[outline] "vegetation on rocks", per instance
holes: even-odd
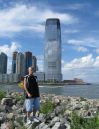
[[[99,122],[98,113],[95,117],[91,118],[84,118],[80,116],[78,116],[74,111],[72,114],[72,118],[71,129],[99,129]]]
[[[9,93],[9,95],[4,92],[1,92],[0,90],[0,99],[2,99],[1,102],[0,109],[2,109],[0,112],[0,126],[5,127],[6,125],[6,129],[47,129],[70,129],[99,129],[99,101],[97,100],[85,99],[81,97],[75,97],[63,96],[59,96],[52,94],[41,94],[41,98],[40,103],[41,101],[41,106],[40,110],[37,114],[37,115],[40,119],[40,122],[38,123],[33,123],[29,126],[31,127],[26,128],[26,115],[24,111],[24,94],[15,92],[16,93]],[[8,123],[9,128],[7,126]],[[4,111],[7,110],[7,112]]]
[[[54,104],[49,100],[50,101],[46,101],[46,102],[41,104],[41,107],[40,112],[46,114],[51,113],[54,109]]]
[[[3,97],[4,98],[6,96],[6,92],[2,91],[0,91],[0,99],[1,101]]]

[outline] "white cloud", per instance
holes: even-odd
[[[95,67],[99,67],[99,56],[97,56],[95,60],[94,65]]]
[[[64,67],[64,68],[69,69],[77,68],[88,67],[92,66],[92,65],[94,61],[93,57],[92,59],[92,54],[90,54],[84,57],[78,58],[73,59],[71,62],[65,64]]]
[[[37,58],[37,62],[38,70],[42,72],[44,71],[44,56],[42,55],[38,55]]]
[[[44,56],[42,55],[38,55],[37,58],[37,60],[44,60]]]
[[[79,31],[80,30],[72,29],[66,29],[68,30],[64,30],[64,35],[66,33],[67,34],[78,33]]]
[[[41,24],[45,22],[47,18],[58,18],[60,19],[62,23],[67,24],[71,24],[79,21],[78,20],[78,19],[71,15],[67,13],[63,13],[55,12],[51,10],[46,8],[47,9],[43,8],[45,9],[38,8],[35,6],[29,6],[29,7],[25,5],[18,5],[12,8],[9,8],[4,10],[0,10],[0,35],[8,35],[6,34],[10,35],[11,32],[18,32],[26,30],[31,30],[35,32],[44,32],[44,25]]]
[[[8,58],[8,63],[7,72],[10,73],[11,71],[12,65],[11,67],[12,63],[12,54],[14,51],[18,51],[21,47],[21,45],[15,42],[12,42],[11,45],[3,44],[5,45],[0,46],[0,52],[5,52],[3,53],[7,54]]]
[[[50,10],[46,10],[45,14],[44,12],[42,19],[43,17],[43,21],[44,20],[48,18],[59,18],[60,19],[62,23],[67,24],[69,24],[74,23],[79,21],[71,15],[66,13],[60,13],[54,12]],[[73,20],[73,18],[74,18],[74,19]]]
[[[5,44],[1,46],[0,47],[0,52],[5,52],[3,53],[7,54],[8,57],[11,57],[13,52],[17,50],[21,47],[21,45],[15,42],[12,42],[11,45]]]
[[[78,3],[74,3],[76,4],[69,4],[67,8],[67,9],[74,10],[79,10],[84,9],[90,7],[90,4],[88,3],[84,4]]]
[[[88,52],[88,49],[85,47],[81,46],[77,46],[73,48],[79,52]]]
[[[44,60],[37,60],[37,62],[38,70],[42,72],[44,71]]]
[[[94,47],[99,47],[99,39],[96,39],[92,37],[88,37],[90,38],[79,39],[81,40],[75,39],[71,39],[67,41],[67,43],[72,45],[79,46],[86,46],[96,48]]]
[[[64,79],[72,79],[76,77],[79,78],[86,80],[84,81],[95,82],[99,82],[98,79],[99,81],[98,76],[99,78],[99,71],[98,73],[99,69],[99,56],[98,56],[95,58],[93,58],[92,54],[90,54],[88,55],[80,58],[76,58],[71,61],[67,63],[68,62],[65,62],[62,68],[62,71]]]
[[[98,48],[95,50],[98,55],[99,53],[99,48]]]

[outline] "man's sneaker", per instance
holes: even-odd
[[[38,123],[39,122],[41,121],[35,116],[33,116],[33,121]]]

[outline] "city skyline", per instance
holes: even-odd
[[[1,0],[0,3],[0,52],[3,52],[7,54],[8,58],[8,72],[12,71],[11,70],[12,60],[11,62],[12,57],[12,53],[15,51],[25,52],[26,51],[30,51],[37,57],[37,61],[38,67],[40,71],[43,71],[44,57],[43,58],[44,53],[45,33],[45,23],[47,18],[59,18],[60,20],[61,25],[62,45],[62,69],[63,79],[71,79],[75,77],[80,78],[88,82],[99,82],[98,80],[99,72],[99,40],[99,11],[98,7],[99,5],[99,1],[87,0],[73,0],[67,1],[63,0],[63,1],[59,0],[55,1],[51,0],[37,0],[17,0],[17,2],[12,0]]]
[[[11,72],[9,73],[7,73],[8,61],[8,57],[6,53],[2,52],[0,54],[0,74],[18,74],[22,76],[26,76],[24,75],[28,74],[28,69],[29,67],[33,67],[34,74],[38,69],[37,68],[37,60],[35,56],[31,54],[33,53],[29,51],[24,52],[24,53],[16,51],[15,50],[12,54],[12,59]]]

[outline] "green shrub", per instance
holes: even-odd
[[[6,97],[6,92],[2,91],[0,91],[0,100],[5,97]]]
[[[24,95],[16,95],[15,99],[18,101],[22,101],[23,103],[24,99]]]
[[[46,114],[52,112],[54,109],[54,105],[51,101],[47,101],[47,102],[41,104],[41,107],[40,112]]]
[[[80,116],[78,116],[74,111],[72,114],[72,118],[71,129],[99,129],[99,118],[96,116],[92,118],[84,118]]]

